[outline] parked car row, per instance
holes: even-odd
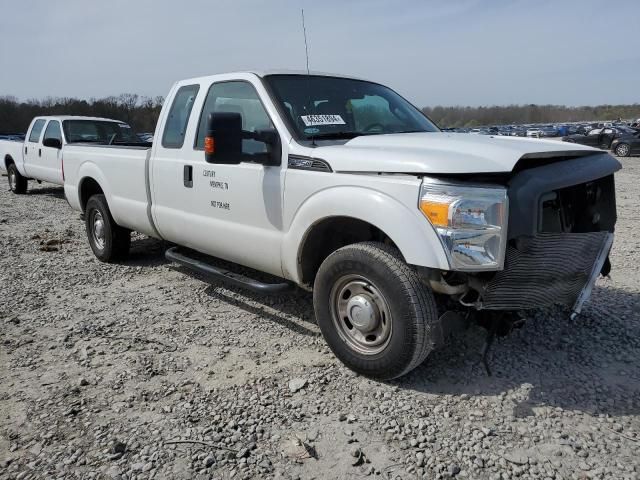
[[[23,141],[24,141],[25,137],[25,134],[21,133],[12,133],[10,134],[0,134],[0,140]]]
[[[622,134],[632,134],[640,131],[640,122],[583,122],[582,123],[562,124],[533,124],[511,125],[502,125],[488,126],[473,128],[444,128],[443,131],[459,133],[466,133],[486,135],[529,137],[532,138],[541,138],[562,137],[581,134],[585,135],[594,129],[612,128]]]
[[[137,136],[139,137],[141,141],[151,143],[153,142],[153,133],[147,133],[149,132],[145,133],[138,133]]]

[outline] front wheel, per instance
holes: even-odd
[[[28,184],[28,180],[20,174],[15,164],[11,163],[7,169],[7,173],[9,185],[11,191],[16,194],[22,194],[26,193]]]
[[[98,259],[104,262],[113,262],[125,258],[128,254],[130,246],[130,231],[119,226],[115,222],[112,217],[104,195],[94,195],[88,200],[85,211],[85,224],[88,239],[93,252]]]
[[[630,147],[629,145],[624,143],[619,143],[615,148],[614,152],[616,156],[625,157],[629,156],[630,154]]]
[[[327,343],[337,357],[349,368],[368,377],[385,380],[402,376],[418,366],[434,348],[434,329],[438,319],[436,306],[432,293],[420,280],[416,272],[405,263],[396,249],[384,244],[375,242],[366,242],[346,246],[332,253],[321,265],[314,284],[314,307],[318,324]]]

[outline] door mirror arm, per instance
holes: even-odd
[[[267,166],[277,166],[281,165],[282,148],[279,133],[274,129],[267,129],[265,130],[259,130],[255,132],[252,132],[253,139],[266,144],[268,151],[264,162],[260,162]]]

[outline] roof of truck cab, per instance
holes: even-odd
[[[257,71],[249,72],[261,77],[272,75],[302,75],[323,76],[344,78],[351,79],[362,80],[360,78],[348,75],[317,71],[293,70],[280,69],[278,70],[273,70]]]
[[[181,84],[196,83],[200,83],[211,80],[212,78],[222,76],[227,77],[231,77],[235,75],[254,75],[262,78],[269,75],[303,75],[322,76],[343,78],[357,80],[364,80],[357,77],[340,74],[316,71],[309,71],[308,74],[306,70],[293,70],[279,69],[277,70],[250,70],[244,71],[226,72],[215,74],[184,79],[179,80],[177,83]]]
[[[120,120],[98,117],[81,116],[65,115],[51,115],[49,116],[38,116],[34,118],[39,119],[43,119],[48,120],[53,119],[62,121],[67,120],[81,120],[100,121],[104,121],[122,123],[126,123]]]

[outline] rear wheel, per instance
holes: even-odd
[[[626,157],[630,155],[630,146],[625,143],[621,143],[616,146],[614,151],[615,155],[622,157]]]
[[[18,194],[22,194],[26,193],[27,189],[28,183],[27,179],[21,175],[14,163],[10,163],[7,169],[8,180],[10,189],[13,193]]]
[[[104,262],[113,262],[127,257],[129,251],[131,238],[130,231],[117,225],[111,215],[104,195],[94,195],[88,200],[85,212],[85,224],[88,239],[93,252],[98,259]]]
[[[348,367],[357,372],[370,377],[386,380],[404,375],[419,365],[434,348],[433,331],[438,319],[436,307],[432,293],[420,280],[416,272],[405,263],[396,249],[381,243],[367,242],[343,247],[330,255],[320,267],[314,285],[314,306],[318,323],[324,337],[334,354]]]

